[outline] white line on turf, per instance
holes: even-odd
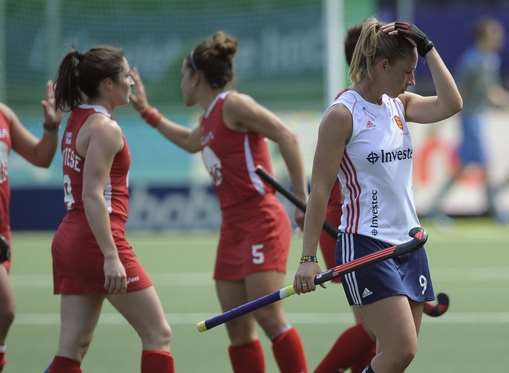
[[[449,312],[445,315],[438,318],[431,318],[427,317],[423,318],[423,323],[458,324],[509,324],[509,312]],[[351,313],[287,313],[289,320],[295,324],[350,324],[353,320]],[[37,325],[59,325],[59,315],[56,313],[20,313],[16,315],[15,324],[20,326]],[[213,314],[199,313],[170,313],[166,315],[171,325],[190,325],[214,316]],[[126,322],[119,313],[102,313],[100,319],[100,323],[106,325],[124,325]]]
[[[474,267],[470,268],[452,267],[440,267],[432,268],[432,278],[437,285],[440,281],[461,282],[489,282],[509,280],[509,267]],[[211,286],[213,283],[212,274],[208,272],[184,272],[180,273],[161,273],[150,275],[157,286],[186,287],[192,287]],[[48,274],[14,274],[11,276],[14,288],[40,288],[51,289],[53,285],[52,276]]]

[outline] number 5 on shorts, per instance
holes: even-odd
[[[264,245],[262,244],[254,244],[256,245],[252,245],[251,250],[252,258],[254,264],[263,264],[264,262],[264,253],[260,250],[262,250]]]

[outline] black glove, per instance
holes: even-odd
[[[2,263],[9,260],[10,258],[10,248],[8,243],[5,238],[1,235],[0,236],[0,263]]]
[[[427,37],[425,33],[419,29],[416,25],[403,22],[395,22],[395,28],[399,34],[404,36],[412,40],[416,45],[417,50],[420,56],[423,57],[434,47],[434,45],[431,40]]]

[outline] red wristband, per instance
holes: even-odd
[[[150,125],[155,128],[157,128],[158,127],[160,123],[162,118],[162,114],[154,107],[150,106],[147,106],[144,110],[140,112],[141,117]]]

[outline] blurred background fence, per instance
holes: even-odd
[[[236,78],[233,87],[249,94],[281,116],[299,135],[309,175],[320,116],[327,103],[327,37],[373,14],[383,21],[411,17],[432,39],[453,72],[461,54],[472,42],[471,27],[480,16],[487,15],[499,19],[509,32],[509,1],[406,1],[344,0],[338,12],[339,30],[326,28],[327,8],[335,0],[146,0],[142,1],[124,0],[0,0],[0,98],[15,110],[24,123],[34,134],[41,135],[40,101],[46,80],[54,77],[59,61],[70,47],[85,50],[97,44],[113,44],[123,48],[131,64],[138,67],[146,83],[151,102],[171,118],[185,125],[194,126],[200,112],[184,108],[180,96],[180,68],[182,59],[198,41],[216,30],[228,31],[240,40],[240,48],[235,63]],[[128,138],[133,158],[130,182],[132,194],[130,224],[133,229],[203,229],[217,228],[219,220],[218,210],[199,156],[188,155],[163,139],[141,121],[131,108],[123,108],[115,114]],[[59,153],[49,170],[36,169],[14,154],[10,158],[10,176],[12,188],[12,224],[14,229],[55,229],[63,212],[61,184],[61,159]],[[419,212],[426,212],[434,192],[450,173],[458,138],[457,117],[442,124],[413,130],[416,147],[416,198]],[[486,132],[491,162],[496,163],[492,178],[501,180],[509,171],[505,148],[509,133],[506,112],[491,112]],[[479,182],[474,172],[457,186],[443,204],[448,212],[460,214],[482,214],[486,208]],[[432,83],[426,67],[421,61],[417,73],[417,93],[431,93]],[[507,83],[509,74],[509,49],[507,42],[501,54],[503,79]],[[273,151],[276,175],[285,181],[286,174],[280,155]],[[504,195],[499,202],[509,207],[508,195]],[[347,83],[339,83],[338,90]]]

